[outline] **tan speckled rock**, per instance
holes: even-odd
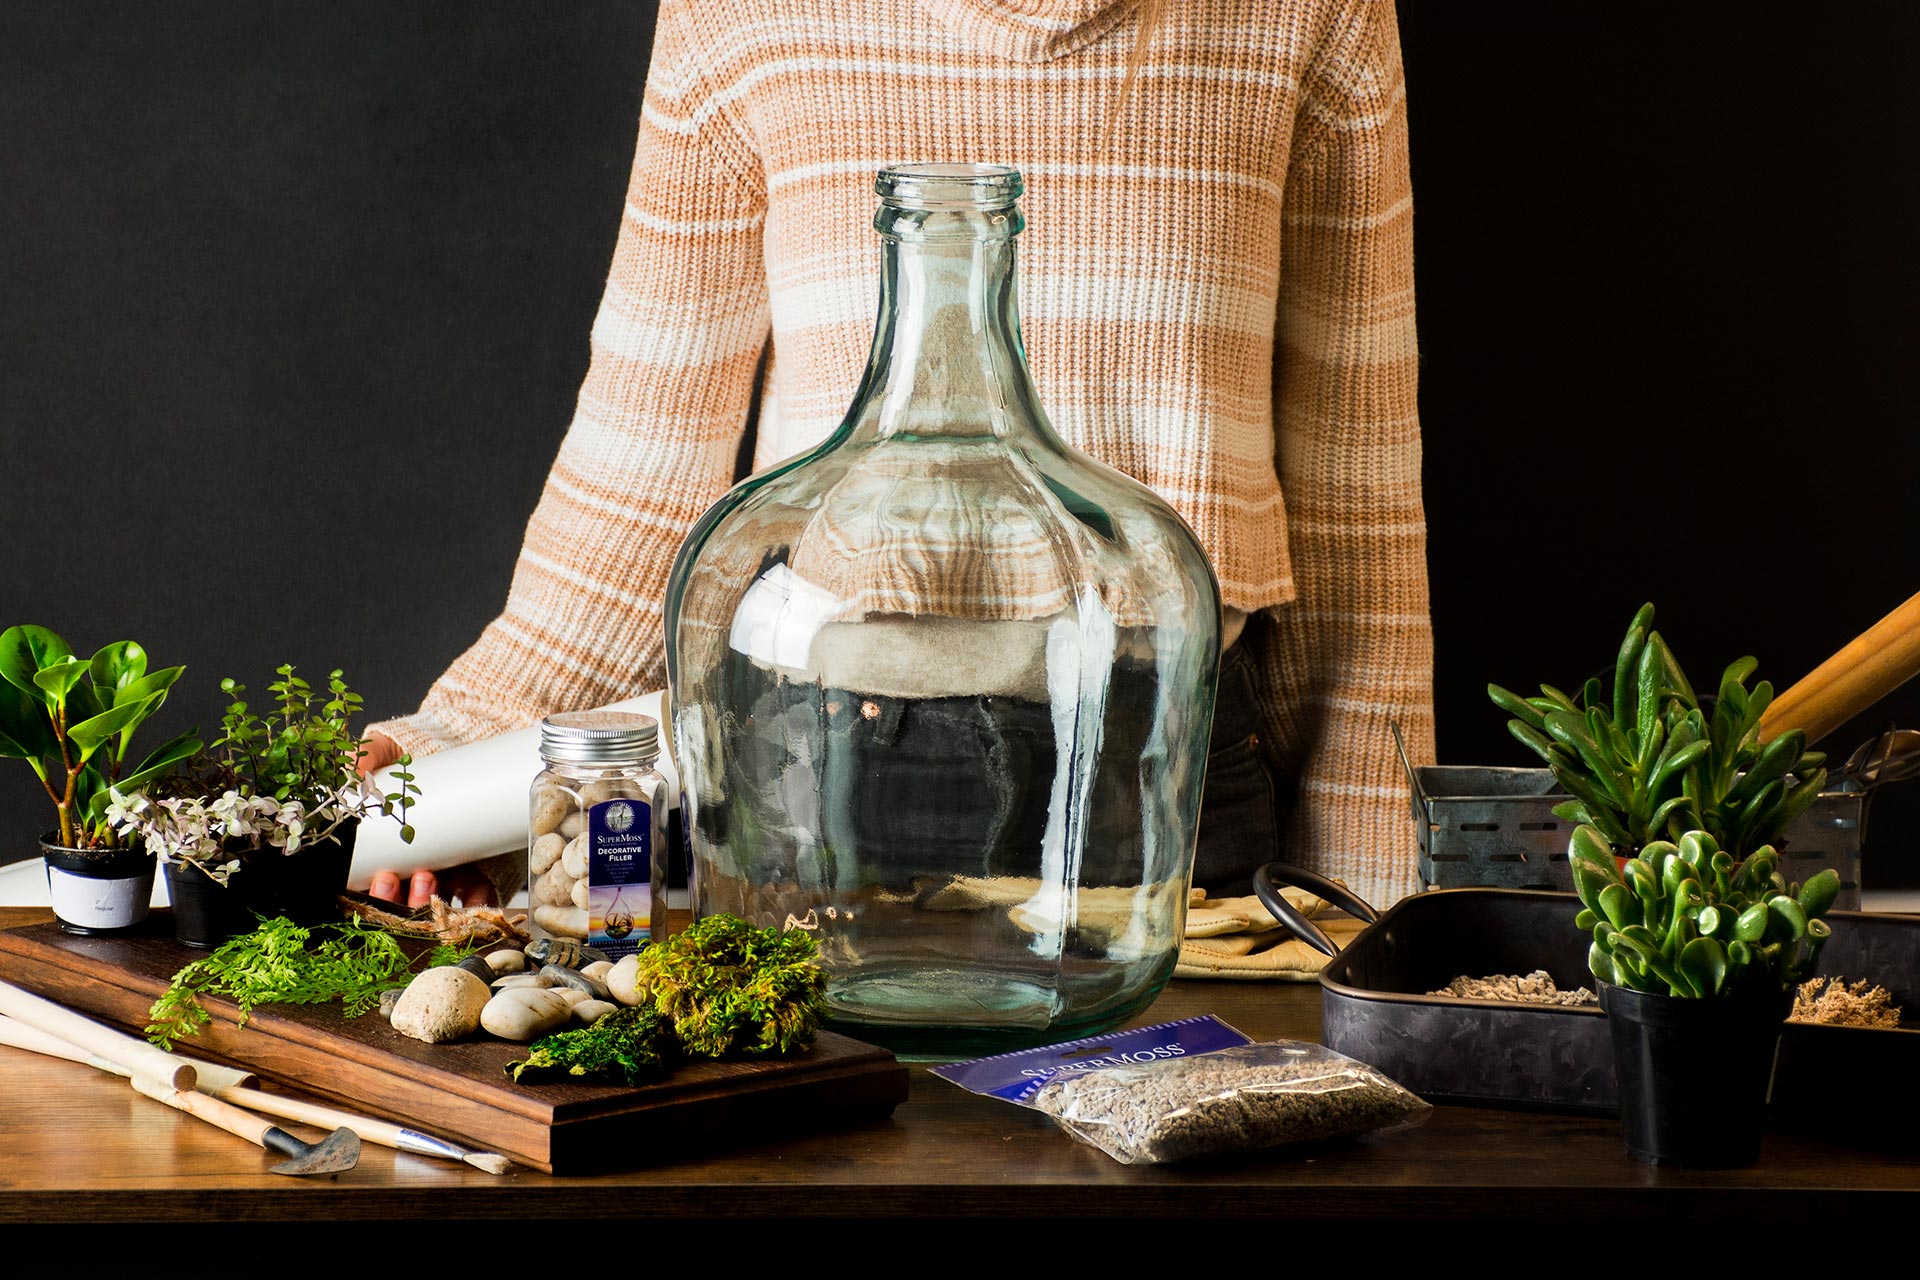
[[[532,896],[537,903],[556,906],[573,906],[573,879],[566,874],[561,863],[556,863],[533,884]]]
[[[534,841],[529,858],[529,875],[536,876],[544,874],[560,859],[567,843],[566,839],[557,832],[548,832],[538,836]]]
[[[412,1038],[430,1043],[442,1043],[471,1034],[481,1023],[481,1014],[490,994],[486,983],[473,974],[455,967],[447,966],[428,970],[412,980],[394,1007],[391,1022],[395,1030]]]
[[[536,836],[556,830],[574,809],[573,796],[558,788],[549,787],[541,791],[533,803],[529,826]]]

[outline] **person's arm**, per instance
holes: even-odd
[[[369,732],[416,756],[526,726],[552,710],[603,705],[664,684],[663,588],[678,545],[699,516],[728,486],[751,395],[752,376],[770,324],[761,240],[767,196],[758,155],[703,64],[685,6],[670,1],[660,9],[631,180],[614,259],[592,335],[592,360],[572,422],[525,535],[504,610],[434,684],[417,713],[371,726]]]
[[[1276,351],[1276,463],[1286,498],[1289,546],[1298,599],[1274,610],[1262,650],[1270,745],[1283,769],[1299,779],[1300,791],[1287,842],[1289,856],[1307,867],[1342,877],[1380,907],[1417,888],[1417,862],[1407,788],[1389,730],[1398,721],[1416,762],[1433,760],[1432,663],[1422,491],[1406,106],[1394,9],[1388,0],[1343,5],[1301,89],[1302,101],[1283,199],[1281,285]]]

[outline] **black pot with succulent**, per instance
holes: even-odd
[[[392,774],[400,789],[386,794],[354,769],[365,742],[348,728],[362,704],[336,669],[318,691],[288,664],[268,687],[272,699],[262,716],[244,699],[245,686],[227,678],[220,685],[229,698],[220,739],[188,760],[179,772],[138,793],[118,793],[108,811],[117,830],[167,858],[177,937],[190,946],[213,947],[255,926],[254,916],[289,918],[303,925],[339,919],[337,897],[348,881],[355,835],[362,818],[383,815],[399,823],[402,839],[412,841],[406,812],[419,793],[405,759]]]
[[[191,731],[177,736],[142,758],[131,755],[133,734],[162,704],[183,667],[150,669],[144,648],[132,641],[110,643],[88,658],[77,657],[65,639],[46,627],[18,624],[0,634],[0,756],[25,759],[56,808],[56,827],[41,838],[52,907],[63,929],[84,934],[117,932],[137,926],[148,913],[154,868],[152,853],[123,837],[110,820],[113,790],[149,785],[171,773],[202,744]]]
[[[1745,688],[1758,663],[1749,656],[1726,667],[1709,711],[1700,701],[1660,634],[1651,630],[1653,607],[1647,604],[1635,616],[1617,656],[1611,697],[1598,679],[1588,681],[1578,702],[1549,685],[1529,699],[1490,685],[1490,698],[1513,716],[1510,732],[1541,756],[1572,799],[1554,809],[1576,825],[1567,853],[1580,908],[1575,923],[1595,936],[1588,957],[1609,1017],[1626,1143],[1633,1156],[1650,1162],[1722,1167],[1750,1163],[1759,1157],[1773,1059],[1796,985],[1813,973],[1829,929],[1823,919],[1841,886],[1830,868],[1797,885],[1782,877],[1774,842],[1819,793],[1828,774],[1797,728],[1762,743],[1757,728],[1774,692],[1767,682]]]

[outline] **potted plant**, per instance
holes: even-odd
[[[414,837],[405,815],[418,792],[404,756],[394,774],[400,789],[386,795],[354,769],[365,742],[347,727],[362,705],[336,669],[318,692],[288,664],[268,687],[273,699],[263,717],[244,699],[245,687],[229,677],[220,686],[230,699],[219,740],[189,761],[177,776],[143,793],[116,796],[113,811],[120,830],[166,857],[178,937],[194,946],[213,946],[252,926],[252,915],[285,916],[307,925],[338,918],[337,896],[347,883],[358,824],[364,816],[384,815],[399,823],[403,841]]]
[[[1749,692],[1745,686],[1758,664],[1746,656],[1725,668],[1710,710],[1701,705],[1678,662],[1652,624],[1654,608],[1648,603],[1636,614],[1618,652],[1610,698],[1599,679],[1588,680],[1578,700],[1544,684],[1539,697],[1523,698],[1497,685],[1487,686],[1492,701],[1512,715],[1509,732],[1544,759],[1560,784],[1574,798],[1553,808],[1558,817],[1595,828],[1620,857],[1631,857],[1652,840],[1676,840],[1688,830],[1704,830],[1737,861],[1764,846],[1770,846],[1817,797],[1827,781],[1823,754],[1806,750],[1805,734],[1795,728],[1760,743],[1757,727],[1774,694],[1770,684],[1762,680]]]
[[[1581,908],[1575,923],[1594,934],[1588,960],[1608,1016],[1627,1148],[1646,1162],[1722,1167],[1751,1163],[1759,1154],[1775,1051],[1798,984],[1813,974],[1830,929],[1822,918],[1839,892],[1839,875],[1827,868],[1800,886],[1782,879],[1772,847],[1761,847],[1739,864],[1705,831],[1685,832],[1678,842],[1651,841],[1621,868],[1601,831],[1582,824],[1571,839],[1569,857]]]
[[[1489,697],[1512,716],[1509,731],[1543,758],[1571,798],[1553,812],[1577,825],[1568,847],[1569,868],[1582,906],[1575,923],[1595,934],[1588,961],[1609,1018],[1627,1149],[1646,1162],[1720,1166],[1749,1163],[1758,1157],[1774,1053],[1796,984],[1811,973],[1829,930],[1822,917],[1839,893],[1839,876],[1829,869],[1796,886],[1779,875],[1775,843],[1826,784],[1823,754],[1807,751],[1805,735],[1796,728],[1759,742],[1758,725],[1774,693],[1766,681],[1746,689],[1758,663],[1746,656],[1726,668],[1708,709],[1653,624],[1650,603],[1637,612],[1617,653],[1611,690],[1589,679],[1577,701],[1549,685],[1531,699],[1490,684]]]
[[[0,756],[26,759],[57,810],[56,827],[42,838],[51,903],[63,929],[82,934],[124,930],[138,924],[147,915],[154,867],[152,853],[124,841],[108,816],[114,787],[142,787],[168,774],[202,745],[191,731],[174,738],[140,760],[130,755],[134,732],[159,708],[184,668],[149,669],[145,651],[131,640],[105,645],[89,659],[78,658],[64,639],[46,627],[20,624],[0,633]]]

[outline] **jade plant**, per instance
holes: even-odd
[[[1676,840],[1687,831],[1704,831],[1737,862],[1774,843],[1819,794],[1827,779],[1823,754],[1807,751],[1805,734],[1796,728],[1761,742],[1758,725],[1774,694],[1768,681],[1745,687],[1758,664],[1750,655],[1726,667],[1709,710],[1703,706],[1663,638],[1652,629],[1653,605],[1638,610],[1617,653],[1610,692],[1598,678],[1587,681],[1578,700],[1547,684],[1538,697],[1523,697],[1497,685],[1488,685],[1489,698],[1510,714],[1509,732],[1546,762],[1561,787],[1574,798],[1555,807],[1556,816],[1594,829],[1619,855],[1632,855],[1655,841]]]
[[[121,837],[108,816],[114,788],[136,789],[164,777],[202,746],[192,731],[176,736],[141,759],[130,754],[134,733],[161,705],[185,668],[178,666],[150,670],[144,648],[130,640],[107,645],[88,658],[78,658],[63,637],[44,627],[21,624],[0,633],[0,756],[26,759],[58,812],[54,838],[61,847],[83,850],[119,848]]]
[[[1774,849],[1763,846],[1739,863],[1705,831],[1684,832],[1677,842],[1649,841],[1633,859],[1617,860],[1607,838],[1593,826],[1576,827],[1568,851],[1575,889],[1583,905],[1575,924],[1593,933],[1588,967],[1603,982],[1648,993],[1693,998],[1779,995],[1812,975],[1831,929],[1821,917],[1832,907],[1841,885],[1836,871],[1826,868],[1802,884],[1789,884],[1780,874]]]

